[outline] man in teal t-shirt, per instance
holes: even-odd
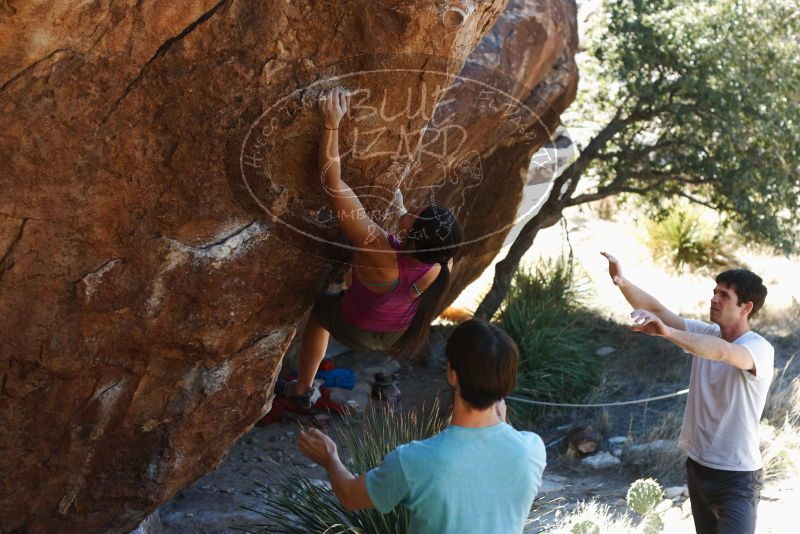
[[[518,351],[512,340],[498,328],[475,320],[470,320],[458,326],[448,340],[446,350],[448,361],[447,380],[454,389],[452,422],[442,432],[426,440],[405,444],[388,454],[381,465],[362,476],[352,475],[340,461],[335,443],[320,431],[301,432],[298,441],[300,451],[327,470],[335,494],[348,510],[375,508],[385,514],[400,503],[410,510],[412,518],[411,531],[415,533],[501,534],[521,532],[540,484],[546,460],[545,446],[539,436],[530,432],[518,432],[505,422],[505,405],[502,399],[514,389],[519,358]]]

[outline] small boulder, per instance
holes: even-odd
[[[676,447],[675,441],[670,440],[660,439],[649,443],[644,444],[634,445],[629,448],[629,451],[633,453],[657,453],[666,452]]]
[[[600,348],[596,350],[596,355],[602,357],[608,356],[614,353],[617,350],[613,347],[609,346],[605,346]]]
[[[683,496],[685,491],[688,495],[688,489],[686,485],[681,486],[675,486],[669,487],[664,490],[664,494],[667,499],[675,499]]]
[[[148,516],[137,528],[130,532],[130,534],[162,534],[163,530],[158,511],[155,511]]]
[[[617,457],[621,457],[629,440],[629,438],[625,436],[617,436],[608,439],[609,450],[611,454]]]
[[[587,457],[582,460],[582,463],[596,469],[601,469],[618,465],[621,463],[621,460],[607,452],[602,452],[595,455]]]
[[[674,503],[668,498],[666,498],[658,504],[654,510],[655,514],[662,514],[666,512],[672,508]]]

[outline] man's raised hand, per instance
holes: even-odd
[[[630,314],[636,324],[632,326],[631,325],[630,330],[636,332],[641,332],[649,335],[662,336],[667,336],[667,327],[657,315],[643,309],[636,309]]]
[[[622,273],[621,267],[618,260],[612,255],[606,252],[601,252],[602,255],[608,260],[609,264],[608,263],[609,274],[612,280],[615,285],[619,286],[624,280]]]
[[[297,442],[300,452],[313,461],[327,469],[332,459],[337,458],[338,456],[337,446],[333,440],[325,434],[317,429],[311,429],[308,431],[301,431]]]

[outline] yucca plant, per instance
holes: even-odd
[[[328,534],[407,534],[410,527],[410,515],[406,508],[399,506],[386,515],[374,510],[346,511],[328,485],[319,485],[296,467],[277,466],[269,470],[276,480],[271,487],[256,481],[257,485],[267,490],[269,496],[263,510],[252,510],[265,518],[269,524],[236,528],[245,532],[260,533],[291,534],[323,533]],[[353,472],[362,474],[378,466],[387,454],[400,445],[415,440],[425,439],[438,433],[448,422],[440,413],[438,402],[433,403],[431,410],[418,412],[414,409],[404,412],[387,409],[377,409],[366,412],[362,419],[355,416],[345,418],[342,425],[338,427],[334,438],[340,447],[340,454],[346,453],[351,457],[350,461],[345,460]]]
[[[648,221],[646,225],[648,246],[656,257],[666,261],[679,270],[686,268],[699,269],[717,269],[733,263],[735,259],[725,248],[718,232],[711,225],[704,221],[696,209],[677,207],[672,209],[661,219]]]
[[[572,401],[580,399],[599,383],[600,370],[586,332],[589,327],[588,315],[581,297],[583,285],[575,275],[572,258],[562,258],[555,260],[543,261],[534,270],[521,270],[516,275],[509,295],[502,305],[496,322],[518,345],[520,352],[520,363],[518,373],[518,391],[527,396],[542,400]]]

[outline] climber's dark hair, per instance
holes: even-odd
[[[429,334],[431,322],[441,313],[450,285],[450,274],[448,262],[455,254],[463,240],[463,231],[454,213],[449,209],[433,204],[421,211],[406,238],[415,244],[414,258],[421,262],[429,264],[440,264],[442,270],[434,281],[418,298],[419,304],[415,315],[410,325],[392,349],[407,357],[413,357],[419,352],[426,342]]]

